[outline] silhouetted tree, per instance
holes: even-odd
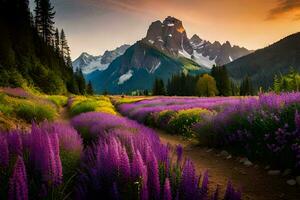
[[[90,80],[87,86],[86,93],[90,95],[93,95],[94,94],[93,87],[91,82]]]
[[[164,95],[166,94],[165,91],[164,83],[162,79],[160,79],[156,78],[153,86],[152,95]]]
[[[250,77],[248,76],[246,76],[243,80],[240,87],[240,95],[243,96],[253,95],[254,92],[253,91],[252,83]]]
[[[35,13],[35,25],[38,32],[45,42],[49,45],[53,42],[53,37],[55,29],[54,28],[54,17],[55,15],[54,8],[51,4],[50,0],[35,0],[36,4]]]

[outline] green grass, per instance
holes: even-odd
[[[65,96],[53,95],[52,96],[48,96],[48,100],[49,100],[53,103],[58,107],[62,107],[66,105],[68,100],[69,99]]]
[[[17,118],[18,117],[24,120],[29,123],[33,121],[37,122],[41,122],[45,120],[47,120],[52,121],[54,118],[56,114],[56,110],[51,107],[46,105],[37,105],[33,103],[22,103],[17,106],[15,111],[16,111]]]
[[[116,114],[114,107],[110,101],[110,99],[106,97],[100,96],[96,96],[98,97],[89,97],[91,98],[76,97],[70,109],[70,114],[73,116],[75,116],[82,113],[91,112],[103,112],[112,114]]]

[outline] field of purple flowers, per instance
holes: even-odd
[[[91,112],[85,113],[73,118],[72,123],[77,130],[87,132],[93,135],[97,142],[87,147],[82,160],[82,170],[78,178],[78,183],[76,186],[76,198],[81,199],[95,199],[98,195],[106,199],[162,199],[166,200],[177,199],[219,199],[218,188],[214,191],[208,189],[208,175],[205,171],[202,176],[197,175],[192,161],[183,157],[182,147],[178,146],[174,149],[167,145],[162,144],[158,136],[153,130],[126,118],[114,115],[102,113]],[[229,181],[224,199],[240,199],[241,195],[239,191],[235,191]]]
[[[169,200],[173,199],[192,200],[216,199],[235,200],[241,199],[241,192],[233,188],[232,184],[228,182],[225,194],[220,194],[218,185],[210,186],[207,171],[201,175],[197,174],[193,162],[189,159],[184,157],[182,146],[173,147],[162,144],[156,132],[132,120],[113,114],[100,112],[81,113],[72,119],[70,124],[44,122],[39,124],[33,123],[29,130],[13,130],[0,133],[0,199],[18,200],[37,199],[135,199],[147,200],[158,199]]]
[[[300,159],[300,93],[289,93],[275,94],[271,93],[269,94],[263,94],[257,97],[246,97],[242,98],[230,97],[201,98],[169,97],[159,97],[151,99],[141,100],[131,103],[118,103],[117,99],[115,103],[122,114],[151,126],[166,130],[170,133],[183,135],[189,137],[198,137],[200,144],[207,146],[225,149],[234,154],[247,157],[252,160],[257,160],[276,169],[286,170],[287,169],[294,171],[295,175],[299,175]]]

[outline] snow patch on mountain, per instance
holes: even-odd
[[[193,60],[201,66],[204,66],[208,68],[212,68],[215,64],[216,66],[216,62],[217,56],[215,59],[211,60],[210,60],[209,56],[205,56],[201,53],[197,53],[197,51],[194,51],[193,58]]]
[[[123,75],[119,77],[118,84],[118,85],[122,85],[122,84],[130,79],[133,75],[133,71],[131,70],[130,70],[125,74],[123,74]]]
[[[89,74],[97,70],[102,71],[106,70],[109,66],[112,61],[118,57],[124,54],[125,52],[129,47],[129,45],[123,45],[111,51],[107,51],[102,55],[98,56],[94,56],[89,54],[85,52],[83,53],[72,63],[74,72],[78,70],[79,68],[85,74]]]
[[[159,60],[158,64],[153,67],[149,72],[151,73],[155,73],[156,70],[160,67],[161,63]]]

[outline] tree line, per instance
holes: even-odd
[[[11,87],[33,87],[43,92],[51,94],[58,94],[70,92],[76,94],[83,94],[87,93],[87,86],[84,80],[83,75],[80,71],[74,73],[71,67],[72,63],[70,55],[70,50],[64,30],[59,31],[54,25],[55,12],[50,0],[35,0],[35,6],[34,13],[30,12],[28,0],[0,0],[0,78],[0,86]]]
[[[182,96],[235,96],[242,95],[240,96],[253,95],[254,91],[252,85],[251,80],[248,76],[244,78],[241,84],[237,84],[232,81],[229,77],[227,70],[225,66],[214,66],[209,74],[203,74],[195,76],[183,73],[177,74],[172,76],[167,82],[166,87],[162,79],[157,78],[154,83],[152,91],[152,95],[159,95]]]

